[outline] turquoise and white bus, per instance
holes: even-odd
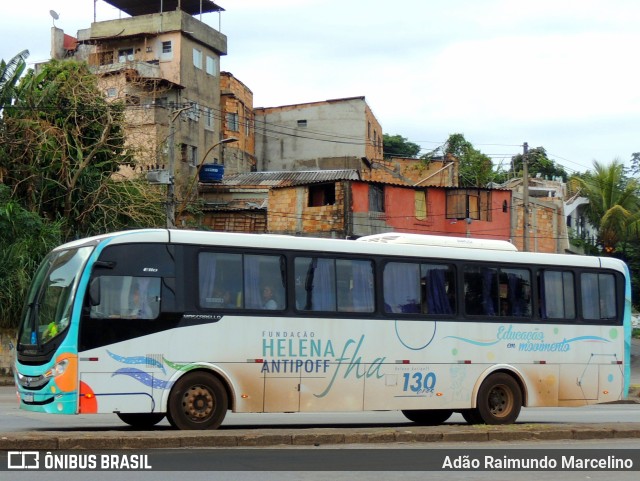
[[[517,252],[509,242],[392,233],[347,240],[158,229],[121,232],[71,242],[53,250],[40,266],[28,295],[18,336],[15,378],[22,410],[57,414],[116,413],[124,422],[136,427],[151,427],[166,417],[173,426],[184,430],[218,428],[228,410],[245,413],[401,410],[410,421],[428,426],[444,422],[456,411],[469,423],[506,424],[516,421],[522,406],[575,406],[619,400],[627,396],[630,377],[630,275],[624,262],[609,258]]]

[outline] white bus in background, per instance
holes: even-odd
[[[624,399],[629,389],[631,321],[629,271],[623,262],[609,258],[517,252],[509,242],[435,237],[393,233],[371,236],[355,241],[178,230],[141,230],[109,234],[77,241],[55,248],[43,262],[29,292],[19,333],[15,374],[21,409],[58,414],[115,413],[126,423],[141,427],[152,426],[165,417],[179,429],[210,429],[220,426],[228,409],[238,412],[304,412],[401,410],[409,420],[426,425],[440,424],[459,411],[469,423],[503,424],[515,422],[522,406],[576,406]]]

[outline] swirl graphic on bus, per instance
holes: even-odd
[[[414,321],[401,321],[395,320],[395,329],[396,337],[402,345],[408,349],[415,351],[423,350],[431,344],[435,337],[437,329],[437,321],[422,321],[418,323]]]

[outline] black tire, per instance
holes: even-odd
[[[140,429],[148,429],[154,426],[164,419],[165,415],[164,413],[117,413],[118,417],[125,423],[135,428]]]
[[[179,429],[185,430],[208,429],[215,429],[220,426],[226,414],[228,407],[228,400],[225,388],[217,378],[210,374],[201,371],[185,375],[174,384],[168,399],[168,416],[171,424]]]
[[[444,423],[452,415],[453,411],[451,410],[403,410],[402,412],[405,417],[416,424],[427,426],[435,426]]]
[[[477,424],[485,424],[479,413],[477,409],[473,409],[469,409],[461,410],[460,413],[468,424],[476,425]]]
[[[511,424],[516,420],[520,412],[522,405],[522,393],[519,385],[513,377],[504,373],[497,373],[488,377],[482,384],[478,392],[477,407],[478,413],[483,422],[490,425]]]

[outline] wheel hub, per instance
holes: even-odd
[[[185,414],[194,420],[202,420],[210,416],[214,411],[214,398],[211,392],[203,386],[194,386],[185,393],[182,404]]]

